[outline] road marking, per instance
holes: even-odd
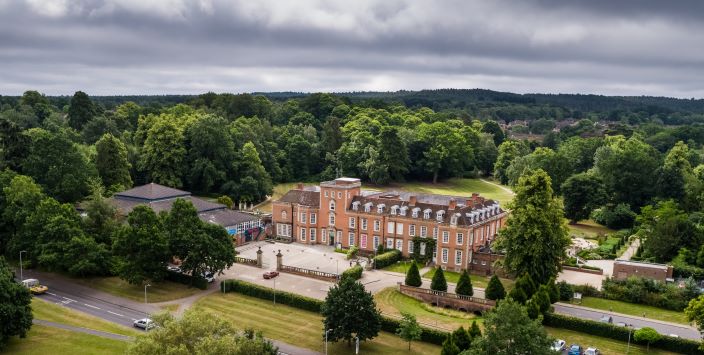
[[[63,297],[66,301],[71,302],[76,302],[78,301],[65,297],[62,296],[62,299]]]
[[[101,308],[91,305],[87,304],[84,303],[84,306],[89,307],[91,308],[100,310]]]
[[[124,317],[126,316],[110,311],[106,311],[109,313],[117,316]]]
[[[56,294],[49,292],[46,293],[53,296],[58,296]]]

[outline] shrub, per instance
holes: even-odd
[[[350,277],[355,280],[359,280],[362,277],[363,269],[361,265],[358,264],[344,271],[341,276],[341,280],[343,278]]]
[[[353,245],[348,250],[346,254],[346,259],[348,260],[356,258],[359,249],[358,247]]]
[[[584,284],[586,285],[573,285],[572,288],[573,292],[577,292],[582,294],[582,296],[591,297],[601,297],[601,292],[593,286]]]
[[[420,287],[422,284],[422,280],[416,262],[414,262],[416,261],[412,262],[405,279],[405,283],[407,286]]]
[[[447,290],[447,283],[445,278],[443,269],[441,267],[437,267],[432,279],[430,289],[436,291],[441,291],[446,292]]]
[[[572,299],[573,295],[573,287],[565,281],[561,281],[556,284],[558,288],[559,292],[559,299],[562,301],[569,301]]]
[[[613,229],[619,229],[631,227],[635,220],[636,214],[633,212],[628,204],[621,203],[616,205],[610,204],[595,210],[592,214],[592,218],[598,223]]]
[[[503,286],[497,275],[493,275],[490,280],[485,291],[485,298],[492,300],[500,300],[506,297],[505,289]]]
[[[234,292],[253,297],[273,301],[275,292],[277,302],[297,308],[318,313],[320,313],[323,301],[295,294],[283,291],[276,291],[270,288],[238,280],[226,280],[221,283],[221,289],[225,292]]]
[[[204,290],[208,288],[208,282],[202,277],[197,277],[199,276],[194,277],[186,274],[171,271],[167,271],[166,280],[191,286]]]
[[[517,287],[513,287],[515,288],[510,291],[508,296],[518,303],[525,305],[528,298],[525,292],[522,288]]]
[[[375,267],[377,269],[381,269],[387,266],[391,265],[395,263],[401,259],[401,253],[398,249],[394,249],[383,253],[373,258]]]
[[[446,338],[450,333],[435,329],[431,328],[422,327],[421,341],[437,345],[441,345]],[[389,317],[382,316],[381,325],[381,330],[389,332],[394,334],[400,325],[400,321]]]
[[[601,294],[604,298],[618,300],[633,303],[638,303],[678,311],[682,311],[687,305],[689,301],[698,296],[698,288],[694,279],[688,279],[685,283],[685,287],[681,288],[674,284],[665,284],[648,279],[635,277],[632,277],[626,280],[607,279],[603,281]]]
[[[473,289],[470,277],[467,270],[463,270],[459,278],[458,282],[456,286],[455,293],[459,295],[469,296],[473,296]]]

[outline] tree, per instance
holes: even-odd
[[[227,193],[235,197],[237,201],[251,202],[264,200],[268,194],[272,192],[272,185],[271,178],[264,168],[257,152],[256,148],[252,142],[246,142],[242,148],[239,161],[236,163],[239,181],[231,181],[225,184],[223,188]]]
[[[650,205],[643,208],[640,215],[636,219],[638,227],[636,234],[641,237],[642,245],[642,249],[645,255],[653,256],[657,261],[662,262],[669,261],[676,256],[679,249],[684,246],[695,249],[700,245],[700,241],[704,236],[701,231],[697,226],[698,222],[692,221],[685,212],[679,209],[677,202],[670,200],[658,202],[655,206]]]
[[[3,257],[0,257],[0,351],[7,343],[10,336],[17,336],[24,338],[31,327],[33,318],[31,306],[31,296],[28,289],[16,282],[13,277],[13,273]]]
[[[542,355],[555,354],[550,348],[552,341],[538,320],[530,320],[525,307],[510,299],[507,299],[499,302],[495,308],[486,313],[484,325],[484,336],[473,340],[469,354],[527,354]]]
[[[496,121],[489,120],[485,122],[482,126],[482,132],[490,133],[493,137],[493,140],[496,146],[498,146],[502,144],[505,138],[504,132]]]
[[[236,158],[234,142],[228,130],[228,123],[226,119],[213,115],[204,115],[197,118],[185,131],[185,142],[187,149],[185,163],[188,167],[186,174],[189,186],[196,191],[207,193],[218,189],[229,180],[236,177],[233,162]]]
[[[524,273],[515,281],[514,289],[521,289],[529,300],[537,290],[536,284],[528,273]]]
[[[118,191],[132,187],[132,181],[130,175],[130,170],[131,166],[128,159],[126,146],[119,140],[110,134],[104,134],[96,143],[96,168],[104,186],[110,191]]]
[[[168,313],[157,314],[151,318],[157,326],[148,332],[141,335],[129,346],[127,354],[180,354],[213,355],[219,354],[238,355],[260,354],[265,355],[277,355],[278,349],[270,341],[265,339],[261,333],[248,330],[240,332],[229,322],[216,315],[189,310],[179,319]]]
[[[480,329],[476,321],[472,321],[472,324],[468,331],[469,334],[472,339],[477,339],[475,338],[481,337],[482,334]]]
[[[402,319],[400,320],[398,329],[396,330],[396,334],[400,336],[403,339],[408,342],[408,349],[411,350],[411,342],[415,340],[419,340],[421,338],[422,330],[421,326],[418,323],[414,315],[406,312],[402,312]]]
[[[546,285],[541,285],[538,291],[531,297],[531,301],[535,302],[538,306],[541,313],[543,314],[547,312],[550,308],[551,303],[548,289]]]
[[[454,338],[452,334],[448,334],[446,338],[442,344],[441,353],[441,355],[458,355],[461,351],[459,347],[455,344]]]
[[[466,269],[461,272],[458,282],[456,286],[455,293],[459,295],[468,296],[473,296],[473,289],[470,277]]]
[[[177,125],[176,119],[170,119],[171,115],[165,115],[157,118],[147,133],[146,140],[142,149],[141,159],[139,163],[141,169],[147,173],[150,179],[154,182],[172,187],[179,188],[183,186],[183,182],[181,178],[186,152],[184,145],[184,137],[182,129]]]
[[[444,278],[444,273],[441,267],[437,267],[433,276],[431,283],[431,290],[438,291],[446,292],[447,290],[447,283],[445,277]]]
[[[29,138],[16,123],[3,117],[4,118],[0,118],[0,169],[8,168],[19,172],[22,166],[22,162],[28,154],[29,150],[30,142]]]
[[[406,285],[415,287],[419,287],[422,285],[422,281],[417,264],[413,261],[406,275],[405,282]]]
[[[166,267],[171,255],[167,238],[163,230],[164,228],[158,217],[149,206],[136,206],[129,214],[127,220],[128,224],[122,227],[115,235],[115,239],[112,248],[116,261],[116,269],[118,276],[132,284],[139,284],[148,281],[157,281],[163,279],[166,275]]]
[[[328,336],[330,341],[347,340],[349,347],[355,335],[361,342],[377,336],[381,328],[381,315],[376,306],[372,294],[364,289],[363,285],[350,278],[343,278],[339,283],[331,287],[322,306],[321,311],[324,318],[323,323],[323,331],[332,329]]]
[[[509,292],[508,297],[521,304],[525,304],[528,300],[529,298],[526,294],[526,293],[523,289],[518,287],[515,287]]]
[[[107,245],[112,245],[112,239],[113,235],[120,225],[117,208],[102,196],[102,186],[96,185],[90,199],[84,204],[84,209],[86,216],[82,219],[84,231],[99,243]]]
[[[650,327],[643,327],[643,328],[636,330],[633,335],[634,337],[634,341],[639,342],[647,342],[647,351],[649,351],[649,345],[660,340],[662,336],[654,329]]]
[[[673,199],[679,201],[683,200],[686,194],[686,186],[694,177],[693,170],[689,160],[689,148],[684,142],[678,141],[665,157],[663,165],[659,170],[657,185],[659,189],[658,194],[661,198],[668,199]]]
[[[579,173],[568,178],[562,186],[565,215],[570,220],[570,224],[575,224],[579,221],[589,218],[592,211],[605,203],[607,198],[602,179],[592,173]]]
[[[420,154],[416,162],[416,171],[427,177],[432,177],[433,183],[437,183],[439,177],[460,176],[467,171],[472,169],[474,165],[474,155],[473,148],[468,144],[467,140],[461,131],[453,125],[453,122],[435,122],[431,124],[422,124],[417,127],[417,142]]]
[[[521,156],[528,154],[528,148],[523,143],[511,140],[507,140],[498,146],[498,156],[494,168],[494,176],[498,179],[501,184],[508,184],[509,180],[507,173],[508,168],[515,159]]]
[[[408,156],[408,151],[406,145],[399,136],[398,129],[394,127],[386,126],[381,129],[378,138],[378,151],[379,157],[377,163],[385,169],[385,176],[388,176],[389,180],[383,181],[374,181],[378,183],[384,184],[390,181],[402,181],[405,175],[409,170],[410,162]]]
[[[541,314],[540,306],[538,304],[534,299],[530,299],[525,303],[526,309],[527,312],[530,319],[534,319],[534,320],[539,318]]]
[[[234,203],[230,197],[226,195],[224,195],[217,198],[217,202],[226,206],[227,206],[228,209],[232,209]]]
[[[518,182],[519,178],[532,172],[538,169],[542,169],[550,176],[553,190],[559,194],[561,185],[571,174],[569,162],[562,156],[556,153],[550,148],[539,147],[534,151],[527,155],[519,157],[513,160],[507,169],[506,174],[510,185],[515,186]]]
[[[510,272],[517,274],[526,273],[531,276],[532,280],[540,284],[546,283],[551,278],[556,276],[560,269],[562,261],[566,258],[566,249],[571,243],[564,221],[562,206],[553,196],[550,177],[540,169],[531,174],[521,178],[519,182],[514,200],[509,204],[509,208],[512,212],[508,219],[506,227],[501,230],[496,242],[499,249],[507,250],[504,265]]]
[[[79,131],[81,130],[83,126],[92,119],[95,112],[95,108],[91,100],[87,94],[81,91],[76,91],[70,102],[68,113],[68,120],[69,126]]]
[[[695,322],[700,332],[704,332],[704,295],[700,295],[699,297],[690,300],[687,306],[684,310],[684,312],[689,322]]]
[[[560,290],[554,278],[552,278],[548,283],[549,292],[550,304],[555,303],[559,301],[560,299]]]
[[[455,344],[461,352],[470,348],[472,339],[470,335],[467,330],[465,330],[462,326],[458,328],[452,333],[452,337]]]
[[[589,170],[594,164],[594,158],[596,150],[604,144],[604,139],[600,137],[585,138],[579,137],[573,137],[559,144],[557,151],[560,155],[564,157],[572,166],[570,170],[579,173]]]
[[[499,279],[497,275],[493,275],[490,279],[485,291],[485,295],[487,299],[494,300],[501,300],[505,298],[505,291],[504,287]]]

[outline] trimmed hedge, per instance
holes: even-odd
[[[629,332],[628,328],[619,326],[612,324],[566,316],[552,313],[548,313],[544,315],[543,325],[571,330],[602,337],[609,338],[625,342],[628,342]],[[700,343],[692,340],[667,336],[663,336],[660,340],[649,345],[663,350],[686,354],[704,354],[699,348]],[[634,340],[631,332],[631,342],[635,343],[639,343]],[[645,345],[644,341],[639,344]]]
[[[253,297],[273,301],[274,297],[274,290],[270,288],[238,280],[226,280],[221,282],[221,292],[234,292]],[[276,291],[276,302],[282,304],[309,311],[320,313],[323,301],[283,291]]]
[[[344,271],[341,276],[341,279],[347,277],[351,277],[355,280],[359,280],[362,276],[363,269],[361,265],[356,265]]]
[[[400,260],[402,256],[401,252],[396,249],[392,249],[394,250],[387,251],[373,258],[374,264],[375,269],[381,269],[385,267],[393,264]]]
[[[204,290],[208,288],[208,281],[201,277],[193,277],[189,275],[172,271],[167,271],[167,275],[164,280],[166,280],[191,286]]]
[[[420,341],[437,345],[441,345],[450,333],[439,330],[428,328],[421,326],[422,330],[421,337]],[[396,331],[400,326],[400,322],[399,320],[383,316],[382,315],[381,326],[382,330],[396,335]]]

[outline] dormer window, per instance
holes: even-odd
[[[385,204],[381,204],[377,205],[377,213],[382,213],[384,212]]]
[[[398,211],[398,207],[397,205],[393,205],[391,208],[391,215],[396,215]]]
[[[427,209],[425,210],[424,211],[424,217],[422,218],[426,219],[429,219],[432,212],[432,210],[431,209]]]
[[[467,213],[466,212],[465,217],[468,218],[469,222],[470,225],[474,223],[474,214],[472,213]]]
[[[408,207],[406,206],[404,206],[400,208],[400,215],[402,216],[406,216],[407,214]]]
[[[336,210],[335,209],[335,205],[336,205],[334,200],[331,200],[329,203],[329,209],[332,211]]]
[[[442,222],[445,212],[444,210],[440,210],[436,212],[436,219],[438,222]]]
[[[369,202],[364,205],[364,212],[371,212],[372,203],[370,202]]]
[[[417,207],[412,210],[412,217],[414,218],[418,218],[419,212],[420,212],[420,208]]]
[[[457,213],[453,214],[450,221],[451,225],[457,225],[458,219],[461,214]]]
[[[360,203],[359,201],[356,201],[352,203],[352,207],[353,211],[358,211]]]

